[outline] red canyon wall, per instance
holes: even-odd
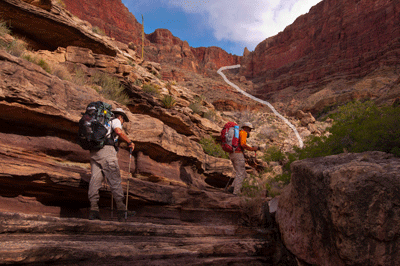
[[[343,78],[348,79],[363,77],[375,69],[383,65],[393,65],[398,64],[400,57],[400,0],[325,0],[310,9],[309,13],[301,16],[291,25],[282,32],[261,42],[251,54],[242,60],[241,74],[254,79],[259,83],[259,94],[277,91],[290,86],[300,87],[315,82],[328,82],[333,79]]]

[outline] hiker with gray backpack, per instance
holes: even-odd
[[[249,122],[244,122],[240,131],[239,126],[233,122],[227,122],[221,132],[221,137],[222,147],[224,151],[228,152],[235,171],[235,176],[234,180],[232,184],[227,190],[235,195],[239,195],[241,191],[242,184],[247,174],[245,167],[245,163],[244,150],[255,151],[259,150],[259,147],[252,147],[247,145],[247,139],[250,135],[251,130],[253,129],[253,125]],[[227,186],[228,186],[230,181],[229,179]]]
[[[134,144],[127,136],[122,129],[123,122],[129,122],[128,117],[122,108],[118,108],[111,110],[111,105],[103,102],[92,102],[87,106],[86,111],[79,122],[79,137],[78,142],[83,149],[90,151],[91,176],[89,187],[88,196],[90,204],[89,220],[100,220],[98,201],[100,197],[99,190],[102,186],[102,181],[106,178],[111,190],[113,198],[116,204],[118,221],[122,222],[125,221],[127,216],[132,216],[135,212],[128,212],[126,206],[123,201],[124,197],[121,182],[121,178],[117,155],[118,148],[117,144],[119,139],[129,144],[130,155],[134,148]]]

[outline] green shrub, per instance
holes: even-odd
[[[214,111],[216,110],[210,110],[208,111],[203,114],[203,117],[210,120],[211,121],[215,121],[217,116],[216,112]]]
[[[22,58],[30,62],[35,63],[37,62],[35,61],[37,61],[35,57],[33,57],[30,55],[25,55],[23,56],[22,57]]]
[[[81,68],[76,67],[75,69],[75,73],[72,76],[71,82],[72,82],[76,84],[81,86],[86,85],[89,81],[89,80],[84,72]]]
[[[136,79],[133,83],[133,85],[141,87],[143,84],[142,80],[138,79]]]
[[[160,95],[159,87],[158,89],[157,87],[150,84],[144,84],[142,88],[143,88],[143,91],[156,97],[159,97]]]
[[[290,166],[293,161],[309,158],[321,157],[338,154],[345,152],[350,152],[359,153],[367,151],[381,151],[394,154],[395,156],[400,157],[400,123],[397,122],[400,115],[400,108],[390,106],[378,108],[372,101],[362,102],[356,102],[352,102],[338,108],[338,112],[330,116],[334,119],[331,129],[326,129],[330,132],[330,136],[317,137],[313,136],[304,142],[305,146],[303,149],[295,147],[295,153],[288,154],[288,161],[284,166],[284,174],[287,176],[281,177],[285,182],[290,174]]]
[[[23,58],[28,61],[38,65],[47,72],[50,73],[51,73],[51,69],[49,65],[45,60],[41,58],[33,57],[30,55],[24,55]]]
[[[128,65],[129,65],[134,67],[136,65],[132,59],[128,59],[128,63],[127,61]]]
[[[105,31],[97,26],[95,26],[92,28],[92,32],[93,32],[102,36],[106,36],[106,35]]]
[[[169,87],[173,85],[177,85],[177,81],[175,80],[170,80],[167,82],[167,86],[169,86]]]
[[[229,157],[227,153],[222,149],[221,145],[217,144],[215,140],[216,139],[211,136],[203,138],[200,141],[200,143],[205,153],[207,154],[215,157],[228,159]]]
[[[398,118],[400,114],[400,108],[396,108],[391,106],[379,108],[371,100],[363,103],[359,102],[353,102],[339,108],[337,113],[331,116],[334,120],[332,127],[327,130],[332,134],[323,138],[314,137],[305,142],[305,149],[297,151],[299,159],[318,157],[342,153],[345,151],[358,153],[366,151],[381,151],[394,154],[396,156],[400,156],[398,150],[400,146],[400,123],[398,123]]]
[[[10,54],[18,57],[22,56],[26,49],[26,44],[22,41],[18,39],[15,39],[9,43],[5,42],[7,41],[0,40],[0,48],[4,49]],[[11,31],[7,24],[3,21],[0,21],[0,36],[3,36],[7,34],[11,34]]]
[[[283,161],[286,157],[285,155],[278,147],[274,146],[270,146],[264,153],[263,160],[266,162],[273,162],[271,161],[279,162],[283,162]]]
[[[26,50],[26,44],[20,40],[14,39],[12,42],[6,45],[5,46],[6,51],[10,54],[19,57],[23,55],[23,54]]]
[[[176,101],[174,97],[171,95],[164,95],[164,97],[162,99],[162,103],[165,108],[170,109],[176,105]]]
[[[259,184],[257,179],[258,177],[252,174],[250,174],[250,176],[244,179],[243,183],[242,184],[241,194],[246,197],[250,197],[252,198],[259,197],[262,191],[263,187]]]
[[[48,63],[43,59],[38,59],[40,60],[36,63],[41,67],[42,67],[42,70],[43,68],[46,72],[51,73],[51,69]]]
[[[63,80],[72,80],[71,74],[69,72],[65,66],[60,64],[56,64],[51,66],[52,72],[52,74],[58,77]]]
[[[124,105],[128,104],[130,100],[129,99],[128,95],[124,92],[124,88],[118,78],[113,77],[105,73],[101,72],[96,72],[92,77],[92,82],[97,85],[101,87],[100,94],[104,96],[105,98],[116,101]]]
[[[201,112],[201,104],[198,102],[193,102],[195,103],[190,103],[188,107],[193,111],[193,113],[199,114],[200,116]]]
[[[66,6],[66,5],[63,0],[56,0],[56,3],[63,8],[67,7]]]
[[[10,34],[11,32],[10,28],[7,26],[6,22],[2,21],[0,21],[0,36],[3,36],[7,34]]]

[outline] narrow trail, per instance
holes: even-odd
[[[300,149],[301,147],[302,149],[304,145],[300,135],[294,125],[290,123],[287,119],[277,112],[275,108],[268,102],[255,97],[246,92],[241,89],[236,85],[228,80],[227,77],[221,72],[224,70],[239,68],[242,67],[239,65],[235,65],[231,66],[228,66],[222,67],[216,72],[220,75],[221,75],[225,82],[247,97],[248,97],[264,105],[266,105],[271,109],[274,114],[285,122],[294,132],[299,142]]]

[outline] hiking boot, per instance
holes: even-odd
[[[122,210],[118,210],[117,213],[117,217],[119,222],[124,222],[126,221],[126,217],[131,217],[135,215],[137,213],[134,211],[128,211]]]
[[[90,210],[89,215],[89,220],[101,220],[100,218],[99,211]]]

